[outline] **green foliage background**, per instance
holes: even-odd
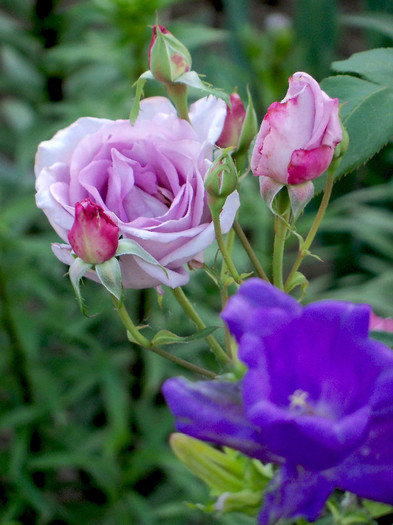
[[[83,289],[90,312],[98,315],[88,319],[81,316],[64,267],[51,253],[50,243],[58,240],[42,212],[35,207],[33,165],[37,145],[82,115],[126,119],[131,106],[132,84],[146,68],[151,26],[157,17],[191,50],[195,70],[206,75],[208,81],[231,92],[237,87],[243,98],[249,85],[261,121],[268,104],[285,96],[288,78],[295,70],[306,70],[321,80],[330,74],[330,62],[347,58],[354,52],[393,44],[393,6],[389,0],[338,1],[326,0],[269,1],[233,0],[197,1],[155,0],[3,0],[0,16],[1,70],[0,91],[0,524],[197,525],[209,524],[248,525],[256,520],[239,515],[218,517],[189,509],[183,501],[208,501],[206,489],[173,457],[166,442],[174,424],[159,391],[164,378],[184,372],[161,359],[129,344],[108,296],[91,281]],[[307,300],[332,297],[370,303],[379,315],[393,315],[393,177],[393,148],[390,141],[375,158],[335,184],[334,198],[313,250],[324,262],[309,258],[303,271],[311,281]],[[167,292],[160,308],[154,290],[127,292],[127,304],[136,320],[153,328],[166,328],[185,336],[194,330]],[[250,175],[243,185],[240,220],[262,261],[269,268],[272,236],[271,218],[257,194],[256,182]],[[220,303],[211,280],[202,271],[194,272],[186,290],[208,324],[217,324]],[[200,341],[169,348],[183,357],[206,366],[217,366]],[[299,225],[306,232],[319,198],[315,198]],[[234,246],[241,271],[251,270],[241,249]],[[207,252],[207,261],[214,264],[215,246]],[[148,85],[146,95],[159,94],[159,88]]]

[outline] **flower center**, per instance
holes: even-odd
[[[289,406],[292,411],[303,414],[308,414],[315,415],[315,411],[311,404],[308,401],[309,393],[301,389],[297,389],[288,397],[290,404]]]

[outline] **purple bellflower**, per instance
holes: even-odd
[[[216,381],[190,382],[183,378],[171,378],[164,384],[163,391],[170,408],[175,415],[177,430],[195,438],[234,448],[249,456],[265,462],[274,462],[280,467],[267,489],[258,525],[272,525],[283,519],[305,518],[311,522],[318,517],[330,493],[336,488],[353,492],[362,497],[393,505],[393,353],[388,347],[368,337],[370,310],[368,306],[336,301],[321,301],[303,307],[283,292],[259,279],[249,279],[229,301],[221,315],[239,344],[239,357],[247,366],[247,373],[240,382]]]

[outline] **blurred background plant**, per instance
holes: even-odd
[[[25,524],[160,524],[164,525],[251,524],[256,520],[241,515],[213,516],[189,509],[183,502],[207,501],[206,489],[179,464],[168,448],[167,439],[174,423],[161,398],[160,386],[165,377],[183,372],[160,358],[129,345],[109,299],[95,283],[87,282],[84,291],[90,311],[99,314],[91,319],[82,318],[69,281],[64,276],[66,269],[51,254],[50,243],[58,240],[42,212],[35,207],[33,164],[37,144],[83,115],[126,119],[131,108],[132,84],[147,67],[147,52],[156,15],[191,51],[194,69],[205,75],[207,81],[232,93],[236,87],[244,99],[249,85],[260,121],[269,103],[285,96],[288,78],[295,70],[306,70],[320,80],[330,74],[330,61],[348,57],[352,52],[393,44],[393,3],[389,0],[296,0],[292,2],[268,0],[73,0],[3,0],[0,15],[1,68],[0,93],[0,524]],[[332,203],[313,250],[324,262],[309,258],[303,271],[311,280],[308,301],[328,296],[370,303],[379,315],[393,315],[392,293],[393,289],[393,148],[390,142],[373,160],[336,184]],[[265,266],[269,265],[272,236],[271,218],[257,194],[257,181],[250,176],[243,182],[240,221]],[[160,308],[154,290],[128,292],[128,306],[140,323],[185,334],[193,332],[169,294],[165,294]],[[208,324],[217,324],[220,305],[211,279],[199,270],[186,289]],[[213,361],[201,341],[169,349],[206,366]],[[298,225],[306,231],[317,205],[317,196]],[[241,249],[234,246],[241,271],[251,270]],[[145,95],[161,93],[156,86],[148,84]],[[213,265],[216,247],[208,251],[206,261]]]

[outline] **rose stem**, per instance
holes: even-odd
[[[287,291],[293,277],[305,256],[309,254],[308,251],[312,243],[323,218],[329,202],[334,182],[334,177],[337,166],[337,164],[333,161],[327,172],[327,179],[322,200],[316,216],[307,236],[303,243],[300,245],[297,257],[291,269],[285,284],[284,290]]]
[[[283,276],[283,258],[286,238],[287,236],[288,222],[290,211],[288,196],[282,191],[276,196],[277,210],[278,213],[275,217],[274,227],[275,231],[273,254],[273,284],[277,287],[282,290],[284,289]]]
[[[184,293],[181,287],[174,288],[172,291],[176,299],[186,314],[193,322],[200,331],[206,328],[206,326],[196,311],[187,297]],[[213,336],[210,335],[205,338],[211,349],[219,361],[224,365],[231,364],[231,360]]]
[[[235,219],[234,224],[234,229],[247,254],[257,273],[260,278],[268,282],[270,282],[257,257],[243,230],[237,219]]]
[[[112,297],[120,318],[127,331],[131,334],[132,338],[141,346],[169,360],[178,365],[191,371],[205,376],[209,378],[215,378],[216,374],[212,372],[171,354],[160,348],[152,344],[152,342],[142,335],[131,319],[123,303],[120,305],[119,301],[113,295]]]
[[[225,261],[223,261],[221,269],[221,273],[220,277],[222,284],[219,288],[220,290],[220,294],[222,309],[223,310],[227,303],[228,299],[228,289],[224,282],[226,278],[227,267],[226,266]],[[228,327],[224,322],[225,340],[225,349],[227,354],[233,359],[232,353],[231,340],[231,336]],[[226,244],[229,253],[232,253],[233,246],[235,233],[233,227],[227,235]]]
[[[187,94],[187,85],[180,83],[167,83],[166,86],[166,90],[171,100],[175,106],[179,117],[184,120],[190,122],[188,111]]]
[[[226,248],[222,233],[220,224],[219,215],[212,213],[215,232],[216,240],[226,265],[231,275],[236,283],[239,284],[242,282],[238,273]]]

